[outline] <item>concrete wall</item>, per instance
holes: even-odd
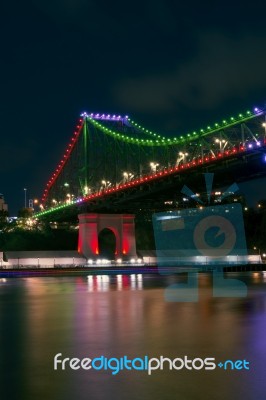
[[[28,267],[53,268],[57,266],[65,267],[68,266],[78,266],[85,265],[86,263],[86,259],[84,258],[77,258],[73,257],[69,258],[65,257],[61,257],[59,258],[11,258],[7,261],[9,262],[3,262],[1,267],[5,268]]]

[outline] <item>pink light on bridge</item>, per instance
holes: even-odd
[[[157,174],[153,174],[136,180],[126,184],[120,185],[116,188],[112,188],[103,192],[92,194],[76,200],[75,203],[81,202],[95,198],[100,198],[111,193],[115,192],[120,191],[128,187],[133,186],[149,181],[159,179],[163,175],[170,175],[181,169],[181,170],[193,168],[194,166],[211,162],[216,161],[218,155],[218,158],[223,157],[230,156],[243,151],[251,150],[254,144],[249,143],[246,148],[245,146],[241,145],[230,150],[227,150],[223,153],[219,153],[215,156],[206,157],[203,159],[199,159],[195,161],[190,163],[165,170]],[[44,189],[44,195],[42,201],[46,199],[48,194],[48,189]],[[258,141],[256,143],[259,147],[262,143]],[[51,179],[47,185],[49,188],[51,185]],[[96,246],[94,246],[94,251],[97,251]],[[60,166],[60,170],[63,168]]]
[[[50,188],[57,178],[66,163],[72,152],[74,145],[78,139],[82,126],[83,119],[79,119],[78,123],[75,128],[71,141],[68,145],[69,149],[67,147],[66,152],[67,153],[63,155],[63,159],[62,159],[54,173],[52,174],[50,179],[46,185],[49,189]],[[48,191],[46,188],[42,196],[42,200],[44,203],[47,199],[48,195]]]

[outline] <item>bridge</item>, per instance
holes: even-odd
[[[134,212],[143,208],[160,210],[174,203],[181,205],[180,190],[184,183],[193,185],[193,190],[202,190],[203,185],[202,172],[215,172],[216,186],[266,175],[266,108],[255,108],[235,117],[231,117],[202,129],[173,137],[161,135],[142,126],[127,116],[82,113],[71,138],[60,161],[46,184],[42,197],[40,212],[35,213],[36,218],[58,220],[86,212]]]

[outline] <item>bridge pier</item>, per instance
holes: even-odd
[[[127,259],[136,257],[136,249],[134,215],[130,214],[109,214],[85,213],[85,214],[78,214],[79,223],[78,252],[82,254],[87,258],[96,258],[99,254],[99,234],[102,230],[107,228],[114,233],[116,240],[115,258],[120,258]]]

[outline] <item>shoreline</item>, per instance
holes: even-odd
[[[57,276],[102,275],[117,275],[146,274],[167,275],[191,272],[197,272],[202,273],[211,272],[215,269],[211,266],[201,267],[199,269],[196,267],[181,267],[177,269],[176,267],[160,268],[156,265],[148,265],[150,266],[132,267],[127,266],[123,267],[69,267],[41,268],[39,267],[25,268],[0,269],[0,278],[14,277],[15,278],[19,277],[46,276]],[[226,266],[224,267],[220,266],[215,270],[226,272],[224,273],[241,272],[266,272],[266,264],[252,264],[248,265],[232,266],[230,267]]]

